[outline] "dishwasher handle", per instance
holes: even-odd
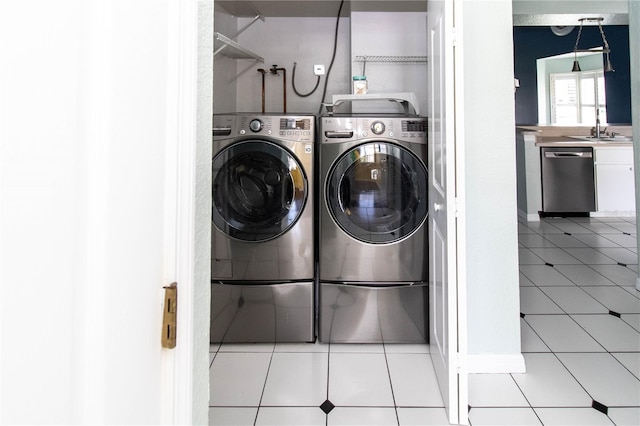
[[[584,158],[592,158],[592,152],[586,152],[564,151],[560,151],[548,152],[548,151],[544,153],[545,158],[569,158],[573,157]]]

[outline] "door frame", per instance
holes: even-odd
[[[213,111],[212,94],[205,94],[201,88],[211,88],[205,80],[208,75],[202,68],[213,65],[213,49],[208,49],[208,38],[201,48],[199,40],[212,34],[213,27],[199,26],[199,3],[210,3],[212,24],[214,0],[205,1],[192,0],[170,3],[168,48],[175,61],[168,63],[169,89],[168,134],[175,134],[176,138],[169,143],[166,161],[170,176],[165,183],[168,218],[164,224],[167,235],[165,250],[168,258],[167,275],[174,275],[179,283],[178,314],[178,340],[176,348],[163,354],[163,379],[166,384],[162,390],[163,424],[208,424],[208,323],[210,312],[210,285],[199,289],[197,284],[210,276],[209,266],[201,257],[210,253],[210,221],[198,215],[202,207],[200,198],[211,198],[211,166],[202,167],[206,155],[211,160],[210,128]],[[455,94],[454,98],[455,118],[453,133],[446,136],[455,138],[455,171],[456,189],[455,212],[456,293],[457,331],[456,336],[458,387],[459,391],[458,406],[450,418],[462,424],[468,424],[468,391],[466,361],[467,342],[466,329],[466,289],[464,187],[464,132],[462,83],[463,79],[461,38],[462,24],[462,0],[442,0],[452,3],[455,11],[453,26]],[[211,200],[204,209],[205,217],[211,210]]]
[[[466,165],[465,146],[466,137],[464,115],[464,65],[463,30],[463,8],[464,0],[452,0],[454,11],[454,33],[453,37],[454,47],[454,102],[455,114],[454,119],[455,149],[456,213],[456,287],[457,321],[458,381],[459,393],[458,420],[460,424],[469,425],[468,414],[468,365],[467,306],[467,279],[466,256],[466,189],[465,182],[466,178],[465,169]]]
[[[213,70],[213,49],[207,47],[213,44],[213,1],[189,0],[178,2],[168,2],[167,30],[167,47],[169,60],[167,64],[167,135],[174,135],[167,138],[165,196],[165,276],[178,283],[177,326],[177,340],[175,349],[162,349],[162,362],[161,417],[163,424],[208,424],[209,376],[210,261],[210,257],[211,167],[211,134],[213,109],[211,83],[206,80]],[[199,23],[199,18],[206,3],[210,3],[211,21]]]

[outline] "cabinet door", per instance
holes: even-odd
[[[635,211],[635,195],[634,174],[633,165],[629,164],[597,164],[596,169],[597,201],[597,210],[600,212],[631,212]]]

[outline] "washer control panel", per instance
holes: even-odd
[[[214,115],[214,128],[213,132],[214,138],[232,137],[247,136],[245,137],[258,136],[267,136],[281,140],[300,142],[314,142],[315,138],[315,116],[311,115],[285,115],[245,113],[237,113],[235,114],[219,114]]]
[[[262,116],[240,115],[238,122],[239,127],[238,134],[243,135],[251,134],[256,135],[265,135],[275,137],[279,139],[293,141],[313,141],[314,137],[314,124],[315,118],[311,116],[278,116],[266,115]]]
[[[263,128],[264,124],[261,120],[257,119],[254,119],[250,121],[249,126],[250,130],[255,133],[259,132]]]

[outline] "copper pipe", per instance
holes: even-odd
[[[264,115],[265,111],[265,78],[266,70],[262,69],[260,69],[256,70],[262,74],[262,84],[261,103],[262,112]]]
[[[283,113],[287,112],[286,91],[286,69],[284,68],[277,68],[277,65],[273,65],[270,71],[272,74],[277,75],[279,71],[283,71]]]

